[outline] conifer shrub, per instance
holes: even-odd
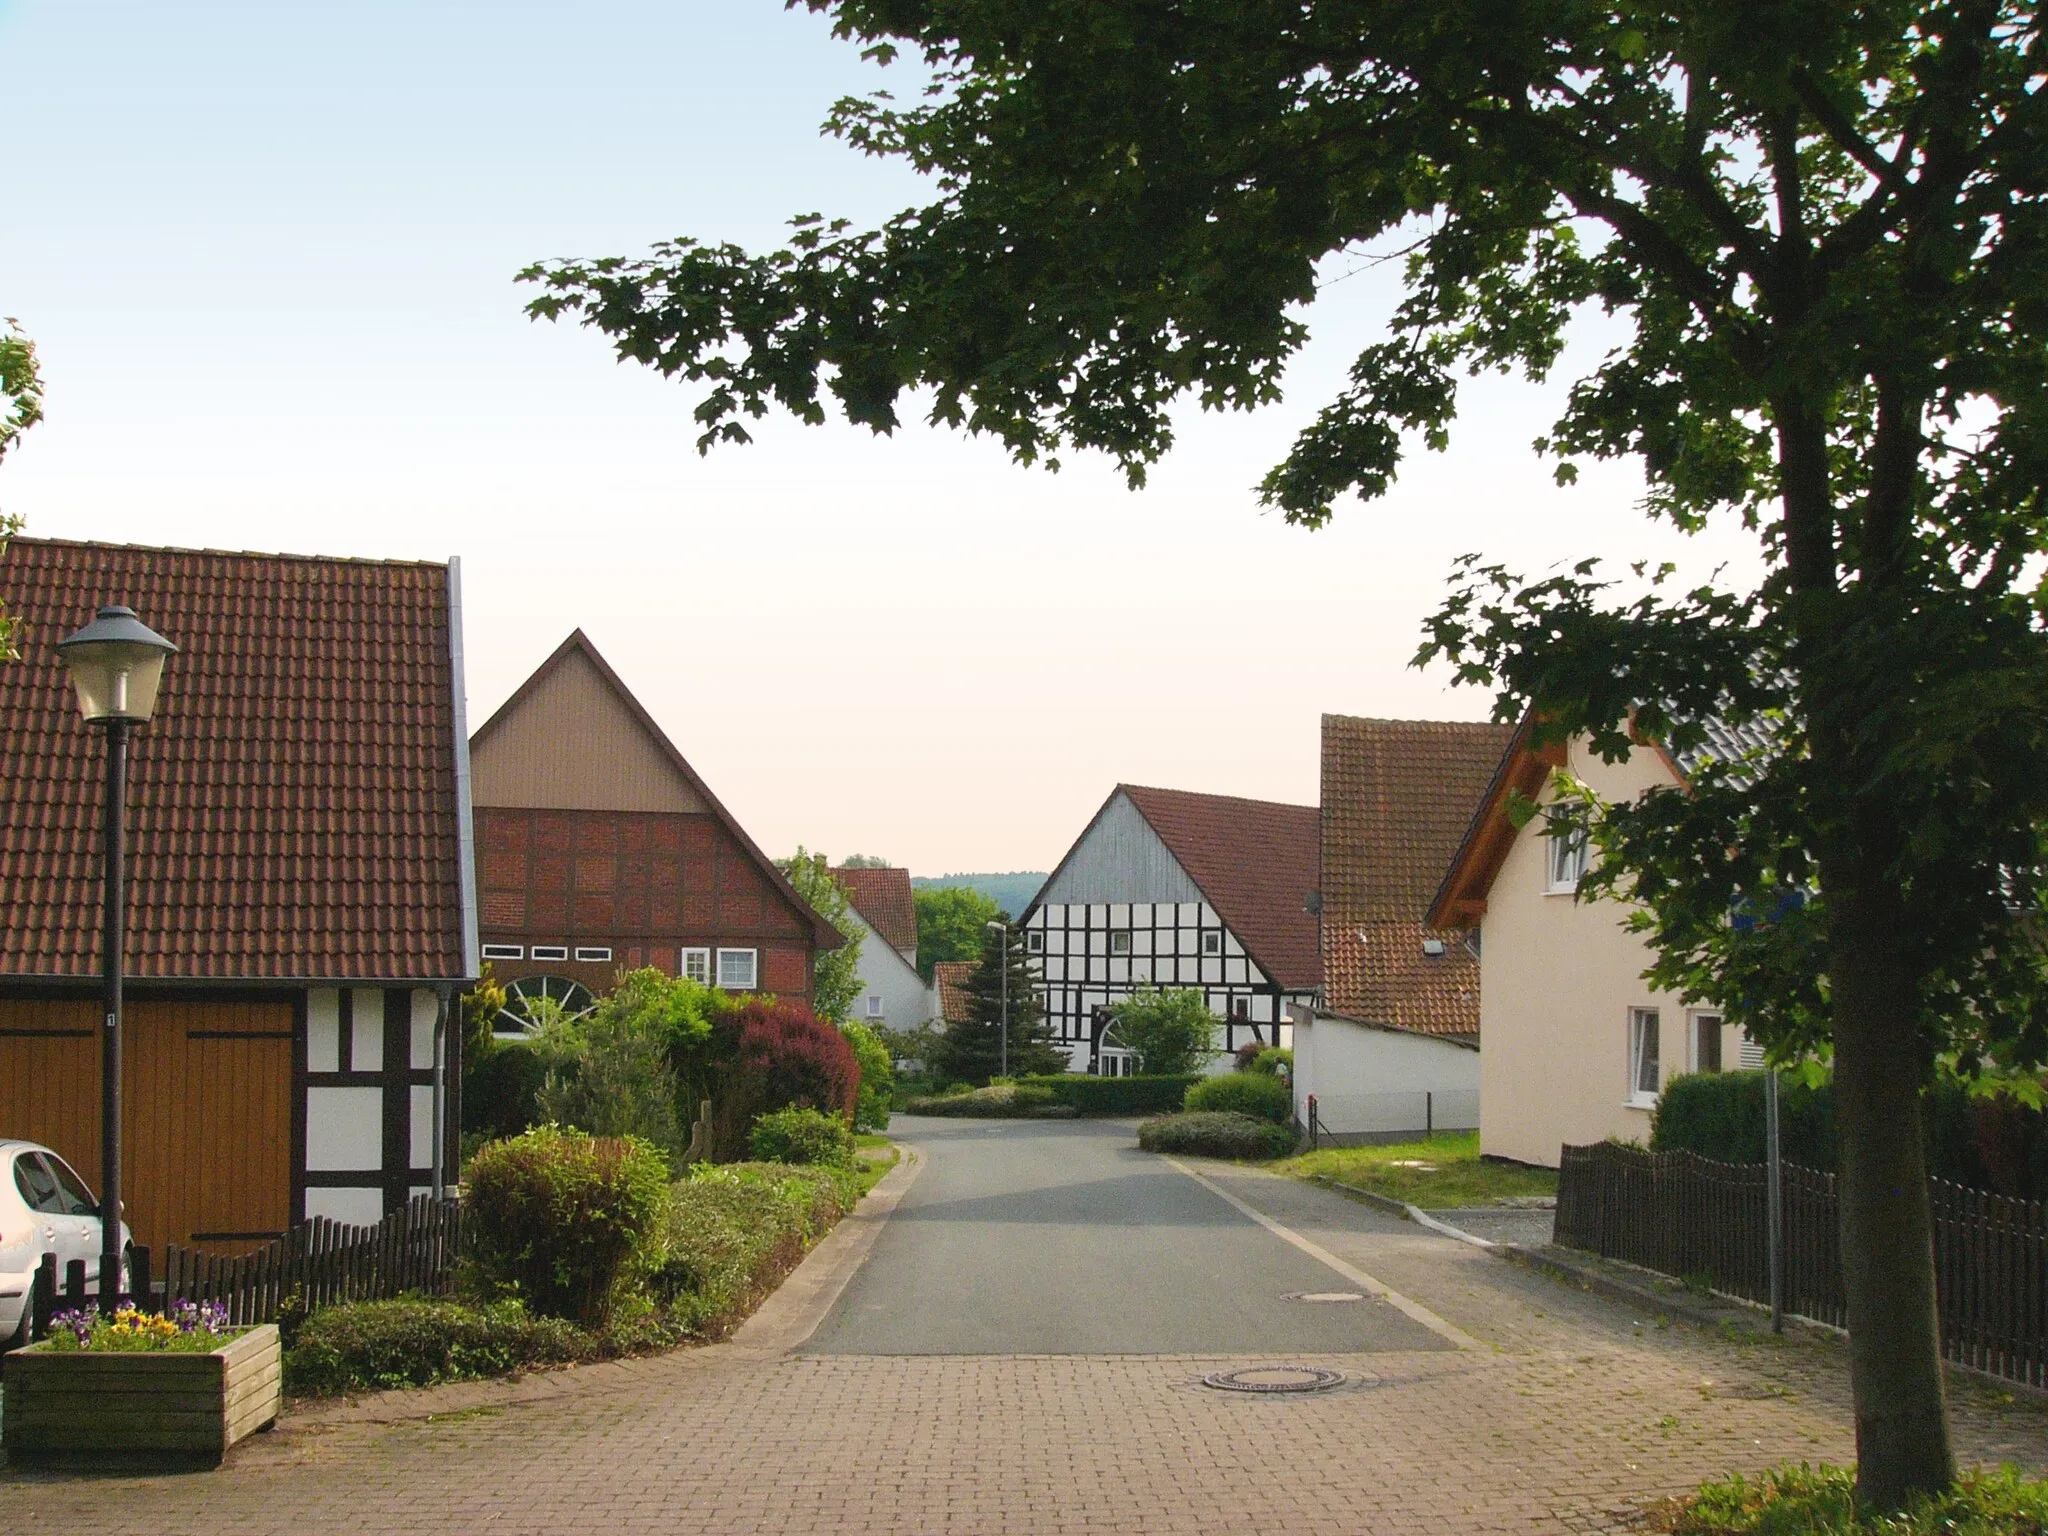
[[[668,1170],[659,1151],[634,1138],[602,1138],[550,1125],[478,1149],[466,1169],[465,1214],[471,1236],[471,1263],[487,1291],[520,1299],[536,1314],[588,1323],[601,1323],[646,1260],[668,1196]]]

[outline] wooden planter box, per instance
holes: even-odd
[[[275,1324],[251,1328],[211,1353],[52,1351],[42,1344],[0,1357],[0,1445],[14,1462],[130,1459],[215,1465],[238,1440],[273,1423],[280,1412],[282,1389],[281,1341]]]

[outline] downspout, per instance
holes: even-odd
[[[433,1042],[432,1114],[433,1134],[432,1197],[438,1202],[446,1198],[446,1059],[447,1025],[451,1010],[452,988],[445,983],[436,989],[438,1003]]]
[[[467,720],[466,679],[460,557],[451,555],[448,564],[448,585],[453,753],[457,821],[458,873],[461,914],[461,961],[463,982],[472,982],[480,976],[480,964],[471,772]],[[435,1131],[433,1191],[437,1199],[445,1198],[448,1133],[447,1057],[451,1045],[459,1050],[460,1032],[451,1037],[448,1025],[457,988],[445,981],[440,987],[435,1034],[433,1094]]]

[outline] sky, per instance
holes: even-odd
[[[0,0],[0,66],[11,139],[0,206],[0,304],[39,344],[48,417],[0,467],[0,505],[36,535],[154,544],[462,562],[470,722],[479,725],[572,628],[582,627],[720,797],[766,849],[880,854],[919,873],[1051,868],[1118,781],[1314,804],[1320,714],[1481,719],[1492,699],[1407,665],[1456,555],[1470,550],[1532,572],[1594,554],[1754,579],[1756,550],[1732,528],[1687,539],[1645,520],[1628,466],[1592,466],[1566,491],[1528,445],[1555,418],[1565,384],[1613,338],[1590,324],[1549,384],[1488,378],[1466,384],[1450,452],[1413,458],[1394,493],[1311,533],[1258,508],[1254,489],[1398,301],[1393,268],[1335,257],[1282,402],[1251,415],[1185,415],[1178,448],[1136,494],[1106,462],[1083,456],[1056,475],[1010,465],[998,445],[914,424],[891,437],[771,419],[750,446],[696,453],[690,389],[615,359],[599,333],[526,320],[515,272],[539,257],[632,254],[678,234],[766,248],[810,210],[872,223],[929,195],[902,167],[866,160],[817,132],[833,99],[893,83],[815,17],[768,0],[292,4],[111,0]]]

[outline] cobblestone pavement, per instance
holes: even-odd
[[[1479,1350],[1385,1351],[1313,1359],[1352,1374],[1347,1385],[1315,1396],[1259,1398],[1204,1389],[1199,1376],[1246,1356],[805,1356],[729,1345],[508,1383],[475,1384],[296,1416],[210,1474],[132,1478],[0,1473],[0,1499],[16,1528],[139,1532],[708,1532],[771,1536],[832,1532],[1602,1532],[1628,1529],[1643,1504],[1729,1470],[1753,1471],[1782,1460],[1849,1458],[1843,1350],[1830,1340],[1708,1333],[1632,1318],[1626,1310],[1306,1185],[1209,1167],[1203,1172],[1263,1213],[1480,1339]],[[2048,1471],[2048,1413],[1967,1383],[1956,1389],[1957,1425],[1967,1459]]]

